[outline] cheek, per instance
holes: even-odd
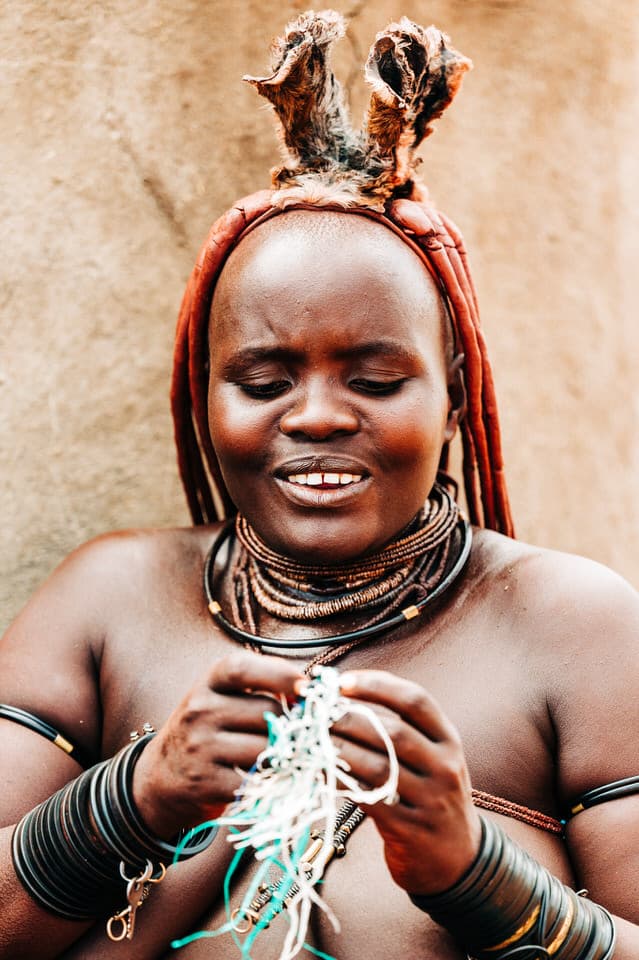
[[[433,463],[438,464],[444,438],[444,434],[448,413],[448,405],[447,394],[435,389],[431,392],[422,392],[400,406],[387,408],[379,421],[380,441],[378,449],[383,452],[387,467],[409,471],[416,474],[415,480],[421,479],[423,474],[431,474]]]
[[[272,418],[268,416],[265,408],[244,402],[238,397],[236,387],[224,385],[210,390],[208,404],[209,428],[212,442],[217,455],[225,481],[237,470],[257,469],[266,461],[268,444],[267,440],[272,428]]]

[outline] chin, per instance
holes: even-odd
[[[396,531],[371,531],[369,536],[365,536],[365,529],[363,523],[346,522],[342,520],[332,521],[327,518],[309,520],[296,520],[288,529],[284,525],[274,534],[259,534],[271,547],[284,555],[305,563],[319,563],[332,566],[352,561],[382,548],[394,535]],[[406,525],[400,523],[398,530]]]

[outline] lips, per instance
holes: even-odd
[[[276,482],[287,498],[300,505],[315,507],[337,506],[350,500],[362,492],[371,482],[371,475],[362,462],[352,458],[338,457],[315,457],[294,458],[278,466],[274,472]]]
[[[276,467],[274,474],[277,478],[304,485],[317,486],[329,485],[333,486],[348,485],[354,482],[358,482],[370,475],[369,471],[362,462],[353,458],[330,456],[307,456],[288,460]]]

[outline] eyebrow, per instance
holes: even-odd
[[[375,356],[379,356],[413,362],[419,357],[416,350],[410,349],[405,345],[393,339],[380,339],[371,341],[338,351],[338,356],[365,358]]]
[[[265,362],[289,361],[298,362],[302,360],[304,355],[303,351],[282,347],[249,347],[240,349],[227,359],[222,370],[226,374],[236,374],[254,365]],[[378,339],[338,350],[334,354],[339,359],[382,357],[391,358],[414,363],[418,358],[417,352],[408,348],[400,342],[390,339]]]
[[[235,374],[260,363],[284,360],[299,360],[303,357],[301,352],[279,347],[253,347],[239,349],[224,362],[223,373],[227,375]]]

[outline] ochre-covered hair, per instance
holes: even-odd
[[[432,26],[425,29],[404,18],[376,36],[364,73],[373,90],[363,130],[353,131],[337,83],[329,67],[330,45],[344,33],[344,19],[333,11],[305,14],[291,23],[273,46],[274,63],[271,76],[244,78],[272,103],[281,123],[284,163],[272,171],[272,187],[240,200],[212,226],[188,282],[178,320],[171,395],[179,467],[194,524],[207,523],[236,512],[223,481],[208,427],[208,335],[210,307],[217,279],[231,250],[246,232],[291,208],[344,210],[380,221],[410,245],[432,273],[448,306],[458,350],[464,354],[463,373],[467,396],[467,413],[461,424],[464,485],[471,522],[513,536],[513,530],[502,462],[499,422],[492,375],[480,323],[475,292],[461,235],[452,222],[432,205],[425,187],[414,176],[419,161],[414,152],[455,95],[470,62],[450,46],[447,37]]]

